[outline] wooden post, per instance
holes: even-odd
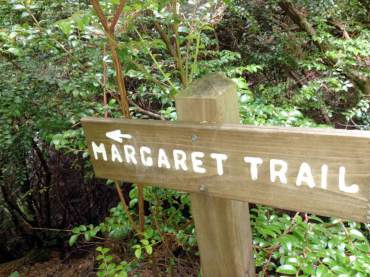
[[[248,203],[239,201],[214,197],[207,195],[207,187],[200,185],[200,193],[190,193],[192,213],[195,222],[197,239],[201,258],[202,273],[204,277],[224,277],[255,276],[255,269],[253,257],[251,229],[250,223]],[[214,73],[195,81],[186,89],[176,96],[176,103],[178,114],[178,119],[184,121],[200,123],[204,122],[211,123],[239,123],[240,121],[236,89],[235,83],[220,73]],[[196,144],[197,137],[193,137],[193,143]]]

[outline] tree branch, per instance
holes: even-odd
[[[320,50],[320,51],[325,52],[330,46],[324,43],[321,43],[315,39],[316,31],[307,20],[305,16],[288,0],[283,0],[279,1],[279,5],[287,14],[295,24],[299,26],[301,30],[305,31],[310,37],[313,42]],[[365,95],[370,95],[370,80],[360,74],[354,70],[350,69],[343,70],[343,76],[344,76],[353,82],[354,85]],[[325,58],[324,61],[325,64],[332,67],[337,63],[336,59]]]
[[[129,102],[125,85],[123,72],[121,64],[117,53],[116,48],[111,46],[111,50],[112,58],[114,65],[116,73],[116,76],[118,88],[120,96],[120,104],[122,113],[126,118],[130,118],[129,107]]]
[[[350,38],[350,37],[343,24],[333,19],[331,19],[326,22],[331,25],[340,31],[341,31],[344,39],[349,40]]]
[[[39,160],[40,164],[43,169],[45,178],[45,188],[44,192],[45,194],[44,199],[46,208],[44,209],[46,214],[47,226],[51,225],[50,204],[50,197],[49,192],[51,185],[51,172],[46,160],[42,151],[34,140],[32,138],[32,146]]]
[[[115,29],[117,23],[121,15],[121,14],[126,2],[126,0],[121,0],[118,7],[116,8],[114,16],[112,21],[111,22],[110,27],[109,27],[111,32],[113,33]]]
[[[116,74],[116,79],[119,93],[120,97],[120,101],[119,101],[122,113],[126,118],[130,118],[129,104],[129,100],[127,94],[122,67],[117,51],[117,42],[114,34],[115,28],[124,7],[126,0],[121,0],[119,6],[117,7],[110,26],[109,26],[108,22],[100,5],[98,0],[90,0],[104,29],[108,39],[108,43],[110,48],[113,62]],[[140,185],[138,185],[138,191],[140,192],[138,197],[139,205],[139,216],[140,222],[144,222],[144,199],[142,190]],[[127,215],[131,221],[133,228],[137,229],[136,225],[130,216],[127,206],[123,198],[122,192],[119,185],[119,181],[115,181],[116,185],[117,192],[119,196],[124,207],[127,211]],[[145,227],[141,225],[142,229]]]
[[[178,16],[177,11],[177,0],[173,0],[171,4],[172,6],[173,14],[173,18],[175,18],[174,22],[172,24],[172,28],[175,38],[174,36],[175,50],[176,56],[174,57],[176,61],[180,76],[180,79],[184,87],[188,86],[187,85],[187,72],[184,71],[183,63],[178,35],[178,23],[176,23],[176,17]]]
[[[154,26],[156,30],[159,34],[162,40],[165,44],[168,52],[174,58],[176,67],[179,73],[180,80],[185,88],[187,84],[186,75],[183,68],[181,57],[180,49],[177,41],[176,43],[176,47],[173,46],[168,36],[164,31],[161,26],[157,21],[154,21]],[[175,29],[173,26],[173,30],[175,31]]]
[[[100,5],[98,1],[99,0],[91,0],[91,3],[99,19],[99,20],[103,27],[106,32],[109,32],[109,27],[108,22]]]
[[[286,11],[285,12],[293,22],[309,35],[313,42],[320,50],[324,50],[324,46],[315,39],[316,34],[316,30],[309,23],[304,15],[297,9],[295,7],[289,0],[283,0],[278,3],[282,10]]]
[[[107,20],[99,3],[98,0],[91,0],[91,4],[92,4],[103,27],[108,37],[108,43],[110,47],[113,62],[116,74],[116,79],[118,87],[120,98],[120,104],[122,113],[126,118],[130,118],[128,98],[124,80],[124,76],[121,63],[118,56],[117,51],[117,43],[114,34],[114,30],[115,29],[111,30],[108,24]],[[121,0],[120,8],[123,4],[124,6],[124,1]],[[118,7],[117,10],[123,11]]]
[[[117,192],[123,207],[126,213],[127,217],[131,224],[135,232],[139,235],[141,235],[141,231],[140,230],[133,219],[129,211],[129,209],[124,199],[124,198],[120,185],[119,181],[115,181],[115,185],[116,189]]]
[[[145,114],[153,118],[161,120],[165,120],[163,116],[159,114],[146,110],[142,108],[133,101],[131,100],[129,100],[129,103],[136,108],[138,112]]]

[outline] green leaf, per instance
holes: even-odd
[[[73,246],[76,242],[79,236],[79,234],[75,234],[71,236],[69,240],[69,246]]]
[[[137,259],[138,257],[138,260],[141,256],[142,252],[141,248],[137,248],[135,251],[135,255]]]
[[[127,277],[128,275],[128,273],[124,271],[122,271],[117,274],[115,275],[118,277]]]
[[[149,245],[149,241],[145,239],[143,239],[142,238],[141,243],[146,246]]]
[[[340,265],[334,265],[332,268],[331,266],[331,270],[337,273],[345,273],[347,272],[346,268]]]
[[[355,239],[362,240],[366,240],[365,235],[364,237],[363,233],[356,229],[351,229],[349,232],[350,236]]]
[[[75,227],[72,229],[72,233],[75,234],[79,234],[80,233],[80,229],[77,227]]]
[[[72,31],[72,26],[70,21],[68,20],[64,20],[57,22],[57,25],[62,31],[65,35],[70,35]]]
[[[148,246],[145,246],[146,253],[150,255],[153,253],[153,249],[151,245],[146,245]]]
[[[90,241],[92,236],[91,237],[91,233],[90,232],[86,232],[84,235],[84,237],[86,241]]]
[[[276,271],[280,273],[287,274],[296,274],[297,270],[294,266],[287,264],[286,265],[282,265],[278,267]]]
[[[78,29],[82,31],[86,28],[85,27],[89,24],[91,17],[90,19],[90,15],[86,14],[82,14],[81,12],[77,12],[71,16],[71,18],[75,23],[76,24]]]
[[[102,248],[101,252],[102,254],[106,254],[111,250],[108,248]]]
[[[87,227],[84,225],[80,225],[82,226],[79,226],[80,231],[83,232],[87,231]]]
[[[12,273],[7,277],[19,277],[19,273],[16,271]]]
[[[12,47],[8,49],[7,48],[7,52],[8,52],[16,56],[20,55],[20,49]]]
[[[121,227],[114,228],[109,234],[109,236],[115,239],[121,239],[125,237],[129,232],[129,229],[125,226],[119,226]]]
[[[117,52],[120,59],[122,63],[127,63],[129,59],[130,55],[126,46],[124,47],[120,47]]]
[[[327,276],[329,272],[326,266],[322,264],[321,264],[317,267],[316,272],[316,277],[323,277]]]
[[[80,94],[80,92],[76,89],[75,88],[72,92],[73,97],[78,97]]]
[[[14,5],[14,10],[21,10],[26,9],[24,5],[19,4],[15,4],[17,5]]]
[[[292,265],[299,266],[299,262],[297,258],[295,257],[289,257],[287,260],[288,263]]]
[[[104,258],[104,256],[102,255],[98,255],[96,258],[97,261],[105,259]]]

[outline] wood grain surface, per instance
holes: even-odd
[[[221,277],[225,276],[246,277],[256,276],[253,252],[253,244],[248,202],[218,197],[204,193],[208,188],[204,187],[205,191],[190,192],[192,218],[194,219],[197,242],[200,254],[202,277]],[[176,107],[179,120],[197,123],[201,122],[226,123],[240,123],[239,110],[235,83],[220,73],[213,73],[205,76],[195,81],[183,91],[176,96]],[[198,140],[193,136],[194,143]]]
[[[90,152],[92,153],[91,142],[102,143],[106,146],[109,158],[112,141],[121,149],[123,145],[106,138],[105,133],[112,130],[119,129],[132,135],[133,139],[123,142],[137,147],[147,146],[153,149],[153,160],[157,157],[156,149],[164,148],[170,157],[172,149],[182,149],[188,154],[195,151],[205,152],[203,162],[207,172],[203,174],[193,172],[190,166],[188,171],[177,170],[164,168],[152,167],[123,163],[92,159],[96,176],[100,177],[154,185],[190,192],[200,191],[215,196],[258,203],[291,210],[312,212],[320,215],[333,216],[365,222],[368,220],[368,212],[370,173],[370,132],[321,129],[287,128],[246,126],[227,124],[199,124],[176,122],[177,123],[142,120],[125,120],[86,118],[82,120]],[[270,182],[269,159],[281,159],[288,163],[287,184],[282,184],[278,179],[275,183]],[[302,162],[309,163],[317,187],[311,188],[306,185],[296,186],[296,180],[299,169]],[[357,184],[359,188],[358,193],[348,193],[338,190],[338,172],[340,165],[346,168],[346,184]],[[258,180],[251,180],[249,166],[243,160],[244,156],[259,157],[264,159],[258,170]],[[209,153],[225,153],[229,157],[224,163],[224,173],[221,177],[217,174],[215,161],[209,157]],[[320,187],[320,171],[323,164],[328,166],[327,190]]]

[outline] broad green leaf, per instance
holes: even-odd
[[[72,233],[75,234],[79,234],[80,232],[80,231],[79,227],[75,227],[72,229]]]
[[[79,236],[79,234],[75,234],[71,236],[69,240],[69,246],[73,246],[76,242]]]
[[[119,273],[114,276],[116,277],[127,277],[128,275],[128,273],[124,271],[123,271],[119,272]]]
[[[96,258],[97,261],[103,260],[104,258],[104,256],[102,255],[98,255]]]
[[[84,237],[86,241],[90,241],[92,237],[90,231],[84,233]]]
[[[57,22],[57,25],[62,31],[65,35],[70,35],[72,31],[72,26],[70,21],[68,20],[64,20]]]
[[[142,238],[141,243],[146,246],[147,245],[149,245],[149,241],[145,239],[143,239]]]
[[[141,256],[142,252],[141,248],[137,248],[135,251],[135,255],[137,259],[138,257],[138,260]]]
[[[329,270],[328,272],[328,268],[325,265],[321,264],[317,267],[316,271],[316,275],[314,276],[319,277],[323,277],[328,276]]]
[[[354,229],[351,229],[349,232],[350,236],[355,239],[362,240],[366,240],[365,235],[364,237],[363,233],[358,230]]]
[[[285,264],[286,265],[282,265],[277,268],[276,271],[280,273],[287,274],[296,274],[297,270],[293,265]]]
[[[151,245],[146,245],[148,246],[145,246],[146,253],[150,255],[153,253],[153,249]]]
[[[83,232],[87,231],[87,227],[84,225],[80,225],[79,228],[81,232]]]

